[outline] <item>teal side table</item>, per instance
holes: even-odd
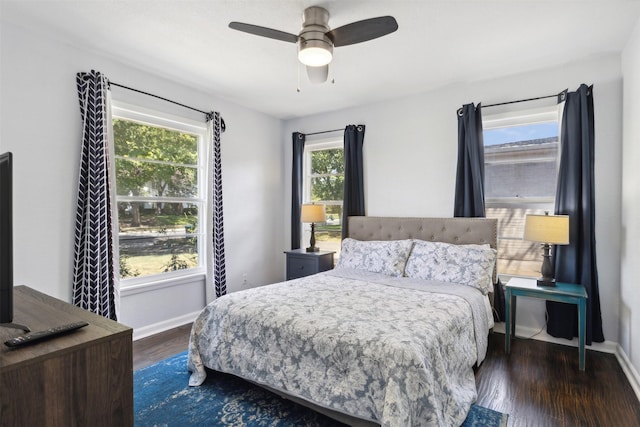
[[[579,370],[585,371],[585,343],[586,321],[586,301],[588,297],[583,285],[557,282],[555,287],[538,287],[535,279],[515,278],[511,278],[505,286],[505,350],[508,355],[510,352],[511,336],[515,334],[516,297],[521,296],[537,298],[553,301],[575,304],[578,306],[579,342]]]

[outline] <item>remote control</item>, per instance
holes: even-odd
[[[16,347],[37,342],[72,331],[88,325],[88,322],[80,321],[51,328],[46,330],[34,332],[19,336],[5,341],[5,345],[12,347]]]

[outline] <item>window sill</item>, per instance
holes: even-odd
[[[179,286],[197,281],[205,281],[207,275],[203,272],[196,272],[186,275],[182,275],[177,277],[161,278],[156,278],[134,284],[130,284],[125,286],[121,285],[120,292],[120,296],[123,297],[170,287]]]

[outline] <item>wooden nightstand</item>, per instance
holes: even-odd
[[[314,274],[332,269],[335,265],[333,260],[335,252],[331,251],[308,252],[304,249],[295,249],[297,250],[285,251],[286,257],[286,280],[294,279]]]
[[[582,285],[557,282],[555,287],[538,287],[535,279],[513,278],[505,285],[505,350],[508,355],[510,352],[510,346],[511,336],[515,334],[516,296],[522,296],[539,298],[552,301],[576,304],[578,308],[579,332],[579,369],[584,372],[585,366],[585,343],[586,321],[586,301],[588,297],[587,293]]]

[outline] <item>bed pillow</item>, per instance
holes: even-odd
[[[342,242],[341,252],[336,267],[355,269],[397,277],[403,276],[406,263],[413,245],[413,241],[409,240],[375,241],[361,241],[350,238],[345,238]]]
[[[492,280],[497,251],[486,245],[458,245],[440,242],[432,242],[416,240],[413,248],[405,267],[405,275],[408,277],[462,284],[476,288],[486,295],[492,288]]]

